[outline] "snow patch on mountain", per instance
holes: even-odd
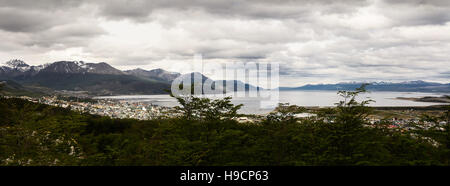
[[[23,61],[22,60],[14,59],[15,60],[11,60],[5,63],[6,67],[10,67],[9,68],[18,70],[22,72],[26,72],[26,71],[30,70],[31,67]]]

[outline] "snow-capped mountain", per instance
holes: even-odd
[[[23,72],[26,71],[30,70],[30,66],[21,60],[15,59],[13,60],[11,60],[5,63],[7,68],[15,69]]]
[[[48,88],[54,90],[65,90],[86,91],[93,95],[139,94],[159,94],[163,93],[170,88],[170,84],[164,81],[156,80],[148,80],[129,75],[113,67],[106,63],[88,63],[81,61],[60,61],[43,65],[35,66],[31,66],[20,60],[10,60],[0,67],[0,80],[12,81],[20,84],[24,86]]]
[[[0,75],[3,76],[19,76],[24,75],[29,73],[27,72],[34,70],[34,68],[33,68],[24,62],[20,60],[14,59],[16,60],[11,60],[6,62],[5,65],[0,67]]]
[[[62,73],[75,74],[79,73],[82,74],[86,73],[99,74],[116,74],[114,75],[125,74],[119,70],[114,68],[106,63],[86,63],[82,61],[62,61],[36,66],[31,66],[27,64],[21,60],[12,60],[5,63],[5,65],[0,67],[0,76],[14,77],[19,76],[32,76],[36,75],[41,72],[54,73]]]
[[[103,63],[86,63],[82,61],[61,61],[50,64],[41,70],[42,72],[63,73],[67,73],[71,74],[76,73],[80,73],[107,74],[116,74],[114,75],[124,74],[123,72],[119,70],[114,68],[106,63],[102,62]]]
[[[55,90],[74,90],[87,91],[93,94],[98,95],[131,94],[157,94],[165,93],[170,87],[173,80],[179,77],[185,78],[197,73],[182,74],[161,69],[146,70],[142,69],[137,69],[125,71],[118,70],[106,63],[88,63],[81,61],[60,61],[43,65],[35,66],[31,66],[20,60],[10,60],[5,65],[0,67],[0,80],[8,80],[17,82],[25,86],[29,85],[49,88]],[[239,81],[226,81],[226,85],[221,87],[217,87],[216,91],[222,92],[222,90],[233,91],[233,85],[244,85],[239,87],[254,87]],[[215,81],[197,72],[203,83],[196,86],[201,86],[207,79],[214,84],[222,80]]]
[[[115,68],[106,63],[88,63],[81,61],[60,61],[43,65],[35,66],[31,66],[21,60],[10,60],[0,67],[0,80],[11,80],[26,86],[46,87],[55,90],[81,90],[90,92],[97,95],[132,94],[145,94],[166,93],[165,90],[170,89],[172,81],[179,77],[191,77],[195,73],[181,75],[180,73],[169,72],[162,69],[147,70],[141,69],[122,71]],[[412,91],[421,92],[450,92],[450,84],[442,84],[417,80],[397,83],[387,82],[354,82],[331,84],[323,84],[307,85],[299,87],[280,87],[280,90],[354,90],[359,87],[362,83],[369,83],[368,90],[375,91],[401,91],[408,92]],[[212,83],[214,90],[219,92],[228,91],[241,91],[251,89],[262,89],[237,80],[213,80],[199,73],[202,78],[202,85],[196,86],[205,86],[205,82]]]

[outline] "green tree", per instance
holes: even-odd
[[[212,100],[208,98],[203,98],[190,95],[191,96],[175,97],[181,106],[176,106],[175,109],[182,113],[184,118],[188,120],[204,120],[208,121],[223,120],[228,120],[233,118],[237,116],[238,111],[243,105],[241,104],[237,105],[231,104],[231,97],[226,97],[222,99],[216,99]]]
[[[421,116],[421,123],[415,126],[415,130],[412,131],[413,134],[418,134],[425,137],[431,138],[435,142],[436,142],[438,147],[442,149],[443,162],[444,160],[448,166],[450,163],[450,158],[449,160],[450,154],[450,106],[444,106],[445,111],[439,116],[433,116],[425,114]],[[429,128],[420,126],[425,122],[429,122],[435,125]]]
[[[5,86],[5,82],[0,82],[0,95],[1,95]]]
[[[365,152],[371,151],[369,149],[375,146],[371,143],[369,133],[374,132],[365,127],[367,116],[371,113],[372,109],[366,105],[374,100],[363,100],[360,102],[356,101],[359,94],[367,92],[365,88],[368,84],[364,84],[359,88],[354,91],[338,91],[338,94],[344,99],[336,103],[337,107],[332,120],[329,120],[329,138],[331,143],[329,147],[329,153],[334,154],[332,158],[334,162],[339,165],[342,164],[352,164],[361,161],[366,156]]]
[[[441,124],[426,130],[420,129],[408,132],[367,125],[366,116],[371,113],[366,101],[356,102],[356,96],[365,90],[359,90],[339,93],[344,96],[344,101],[320,113],[317,118],[297,120],[291,118],[294,113],[303,111],[304,108],[281,103],[277,110],[285,119],[265,121],[275,125],[257,123],[243,124],[229,119],[237,116],[238,106],[231,104],[231,98],[213,100],[190,96],[179,108],[182,113],[186,107],[190,107],[191,113],[180,118],[155,119],[149,120],[115,119],[76,112],[61,108],[30,102],[26,100],[0,98],[0,165],[39,165],[43,166],[62,165],[86,165],[109,166],[135,165],[166,166],[171,165],[218,166],[235,165],[239,166],[260,165],[274,166],[283,165],[449,165],[448,135],[449,127],[441,122],[449,119],[449,108],[443,115],[436,118]]]
[[[266,116],[266,120],[270,122],[294,122],[298,120],[295,117],[296,114],[302,113],[306,111],[306,108],[295,105],[291,105],[288,103],[279,103],[278,107],[272,112]]]

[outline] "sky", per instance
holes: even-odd
[[[119,69],[126,70],[136,68],[150,69],[159,68],[184,73],[195,54],[201,54],[205,63],[259,62],[269,63],[276,62],[280,64],[280,86],[298,86],[311,83],[332,83],[354,81],[398,81],[421,80],[448,83],[450,78],[450,1],[444,0],[297,0],[116,0],[0,0],[0,63],[13,59],[21,59],[32,65],[36,65],[64,60],[69,61],[106,62]]]

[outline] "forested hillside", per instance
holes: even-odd
[[[127,119],[114,119],[75,112],[65,109],[34,103],[19,99],[0,99],[0,165],[42,165],[46,166],[57,165],[149,165],[153,166],[164,165],[192,165],[197,166],[226,165],[294,165],[298,166],[313,165],[449,165],[450,154],[449,125],[434,129],[405,131],[392,130],[383,125],[369,126],[363,117],[372,110],[365,106],[366,102],[359,103],[350,98],[357,92],[340,92],[347,99],[333,109],[323,110],[316,119],[295,119],[291,115],[302,108],[289,106],[278,109],[278,113],[271,114],[262,123],[238,123],[232,119],[238,106],[231,105],[228,99],[216,101],[205,99],[182,99],[186,101],[178,108],[183,114],[178,118],[143,121]],[[439,119],[449,119],[448,114]],[[212,109],[203,109],[207,106]]]

